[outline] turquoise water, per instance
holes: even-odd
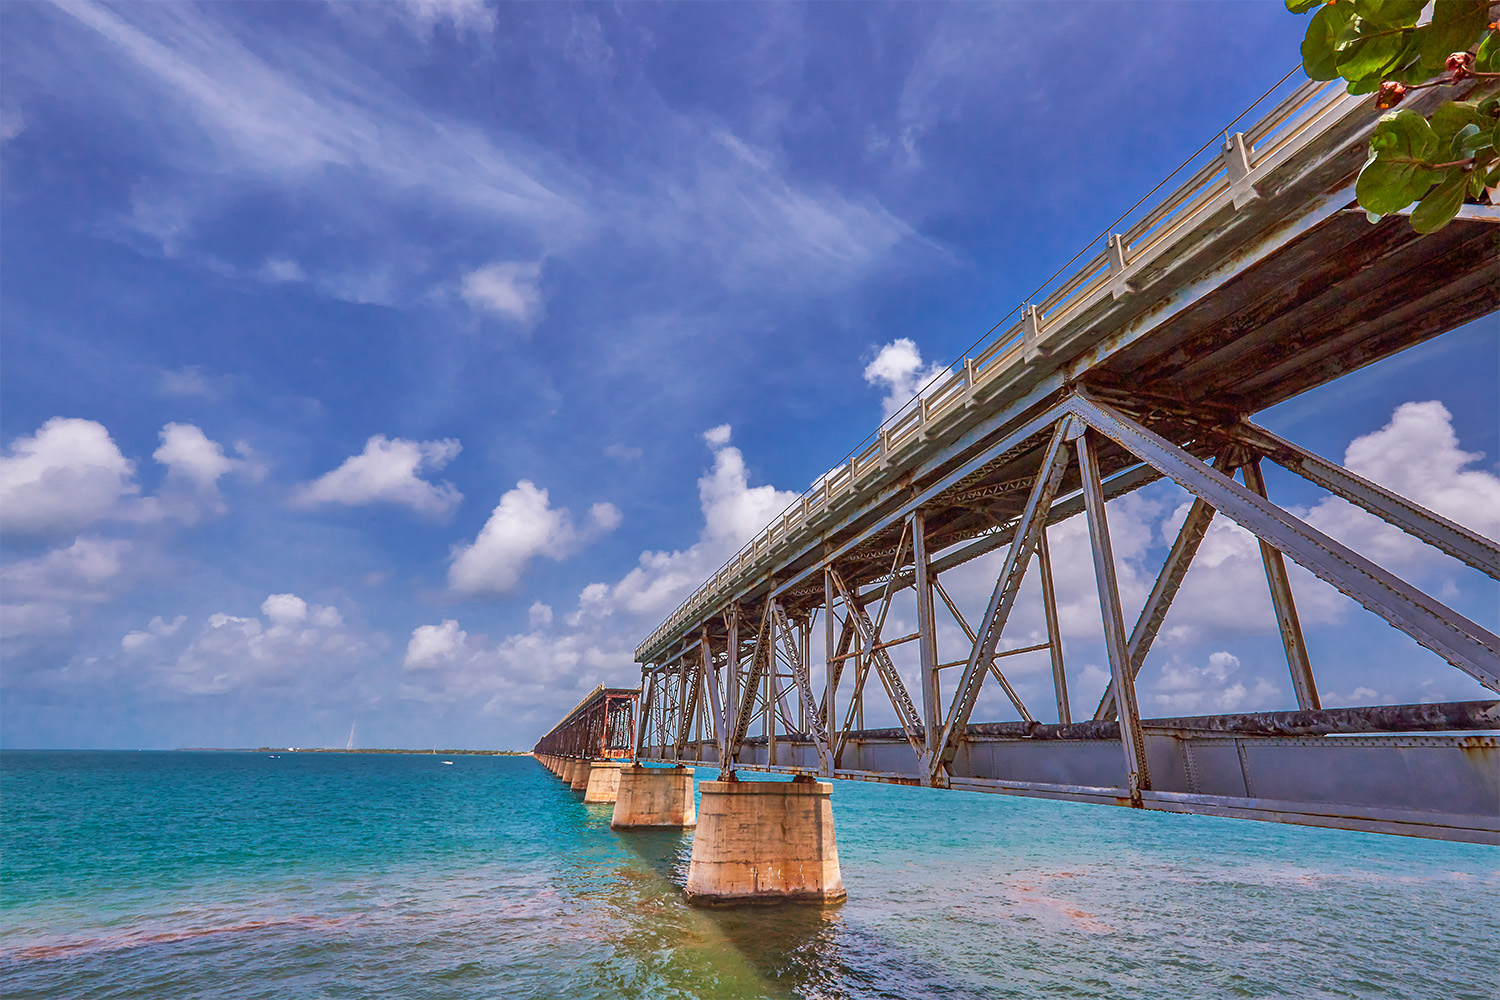
[[[1492,998],[1500,994],[1496,955],[1500,852],[1491,848],[964,793],[841,782],[832,796],[848,904],[830,911],[786,907],[722,912],[691,910],[678,897],[692,834],[613,834],[607,806],[588,806],[531,759],[475,756],[30,751],[0,753],[4,828],[0,915],[0,993],[9,998],[313,998],[1164,997],[1171,996]]]

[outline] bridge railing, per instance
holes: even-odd
[[[942,428],[995,381],[1043,348],[1049,337],[1065,331],[1107,297],[1122,292],[1132,276],[1144,270],[1210,216],[1248,196],[1251,184],[1305,145],[1307,139],[1356,110],[1369,107],[1369,97],[1349,97],[1340,83],[1307,82],[1288,86],[1294,70],[1225,128],[1226,143],[1211,140],[1083,249],[955,362],[924,386],[918,394],[783,511],[675,609],[635,651],[639,662],[681,628],[696,621],[748,572],[766,570],[804,524],[857,495],[866,476],[888,465],[890,458]],[[1230,136],[1229,130],[1257,109],[1274,100],[1274,106],[1245,132]],[[1170,181],[1191,169],[1189,179],[1159,198],[1155,197]],[[1081,257],[1103,244],[1103,249],[1079,263]]]

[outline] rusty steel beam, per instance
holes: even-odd
[[[610,688],[600,686],[588,695],[566,716],[536,743],[535,753],[584,759],[625,759],[633,756],[636,731],[636,710],[640,692],[634,689]]]

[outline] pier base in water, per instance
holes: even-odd
[[[570,786],[572,790],[581,791],[587,787],[592,767],[592,762],[585,760],[580,760],[571,773]]]
[[[587,803],[614,803],[617,798],[620,776],[623,765],[617,762],[600,761],[593,764],[589,773],[583,801]]]
[[[636,764],[620,768],[615,808],[611,825],[615,829],[666,828],[688,828],[697,825],[692,770],[680,766],[673,768],[647,768]]]
[[[700,784],[701,804],[685,890],[689,903],[711,906],[788,902],[830,905],[841,903],[847,897],[841,879],[830,799],[832,784],[799,777],[791,782],[749,781],[707,781]]]

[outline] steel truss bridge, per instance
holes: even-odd
[[[633,735],[636,729],[635,716],[639,692],[634,689],[610,688],[599,686],[583,698],[578,705],[538,742],[534,748],[536,754],[590,760],[622,760],[631,757]]]
[[[1420,237],[1403,216],[1369,222],[1352,191],[1376,114],[1368,96],[1350,97],[1335,86],[1308,83],[1212,150],[1196,172],[1020,312],[1020,321],[950,370],[798,500],[675,611],[635,652],[644,674],[634,753],[641,760],[718,762],[721,770],[788,772],[1054,798],[1489,843],[1500,843],[1500,702],[1324,710],[1285,566],[1292,560],[1491,690],[1500,690],[1500,637],[1300,519],[1266,495],[1265,463],[1284,468],[1500,581],[1498,544],[1257,426],[1255,413],[1495,310],[1500,301],[1500,212],[1470,205],[1443,231]],[[1141,718],[1135,683],[1213,517],[1225,517],[1256,536],[1299,710],[1172,719]],[[1111,680],[1098,705],[1070,702],[1046,529],[1078,514],[1086,518]],[[1192,495],[1192,505],[1136,621],[1123,617],[1105,503],[1165,477]],[[1007,656],[1044,650],[1051,656],[1057,723],[1039,721],[1005,676]],[[944,587],[943,574],[996,549],[1004,553],[987,607],[967,618]],[[1038,573],[1048,639],[1013,649],[1006,641],[1023,578]],[[999,685],[1022,721],[984,724],[970,719],[983,684]],[[918,627],[908,635],[887,634],[892,598],[914,590]],[[920,689],[909,691],[889,652],[916,643]],[[887,701],[900,726],[865,729],[864,708],[871,697]],[[937,617],[950,618],[967,638],[955,648],[939,648]]]

